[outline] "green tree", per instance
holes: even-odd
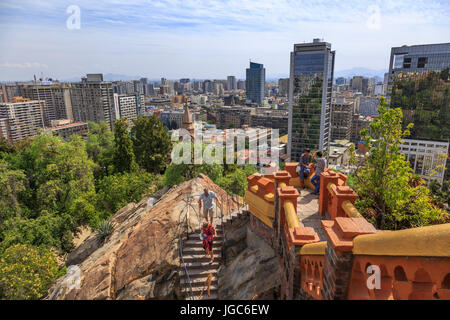
[[[6,171],[5,176],[9,172],[18,172],[23,171],[27,180],[27,186],[25,190],[18,183],[18,197],[21,209],[20,216],[10,216],[0,227],[0,240],[2,240],[2,247],[17,243],[26,243],[36,245],[53,246],[67,251],[71,249],[72,236],[80,225],[97,221],[97,212],[88,206],[75,205],[83,201],[91,201],[87,195],[95,193],[93,172],[94,162],[88,158],[85,142],[79,137],[73,137],[71,141],[66,142],[61,138],[46,134],[41,134],[33,139],[30,144],[23,147],[17,154],[8,156],[9,168],[15,169]],[[18,182],[23,181],[23,176],[19,175],[20,178]]]
[[[144,170],[139,171],[119,173],[104,177],[99,183],[98,193],[99,203],[99,208],[103,209],[108,214],[102,217],[104,219],[108,218],[121,208],[131,202],[139,202],[145,195],[153,193],[159,189],[162,185],[161,176],[148,173]]]
[[[3,152],[6,153],[14,153],[15,151],[15,147],[9,141],[2,137],[0,137],[0,158],[2,157],[1,155]]]
[[[95,172],[97,179],[99,179],[105,175],[112,172],[114,145],[114,135],[111,131],[108,124],[104,121],[97,123],[89,121],[88,124],[89,128],[89,132],[86,138],[86,150],[89,156],[98,166]]]
[[[171,140],[166,127],[164,127],[160,120],[154,115],[150,117],[141,116],[136,120],[134,120],[134,126],[131,130],[133,141],[134,151],[137,163],[149,172],[160,173],[164,171],[171,147]]]
[[[114,167],[116,172],[128,172],[137,170],[137,165],[135,161],[135,157],[133,149],[133,142],[129,134],[128,129],[128,120],[123,118],[115,121],[114,124],[114,148],[113,159]]]
[[[25,191],[25,186],[26,176],[22,170],[17,170],[11,169],[9,164],[5,161],[0,159],[0,224],[6,219],[13,216],[21,216],[21,208],[19,203],[18,198],[19,193]]]
[[[18,244],[6,249],[0,256],[0,298],[11,300],[36,299],[42,298],[49,288],[59,275],[58,266],[55,255],[49,250],[27,245]]]
[[[410,187],[410,181],[412,174],[410,166],[404,155],[399,152],[399,145],[402,138],[408,135],[412,124],[408,125],[406,129],[402,130],[402,112],[400,108],[388,108],[385,100],[382,97],[378,111],[379,115],[370,125],[370,130],[365,129],[361,131],[361,137],[365,142],[369,152],[364,164],[355,171],[356,185],[356,191],[360,198],[356,201],[356,205],[364,215],[380,229],[395,229],[443,222],[445,213],[432,205],[426,189],[422,186]]]

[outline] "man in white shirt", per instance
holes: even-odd
[[[220,205],[220,201],[217,198],[216,194],[212,191],[211,191],[206,188],[204,188],[204,192],[200,195],[199,200],[199,208],[201,212],[202,206],[202,199],[203,201],[203,213],[206,220],[208,223],[208,215],[210,218],[210,222],[212,225],[213,221],[213,210],[214,206],[213,202],[214,198]]]

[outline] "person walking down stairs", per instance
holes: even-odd
[[[206,253],[205,257],[210,256],[211,258],[208,264],[212,264],[214,260],[213,247],[213,240],[217,235],[217,233],[214,227],[206,222],[204,222],[203,225],[203,229],[201,234],[203,243],[203,248],[205,249]]]
[[[216,201],[219,205],[221,204],[216,195],[213,191],[211,191],[206,188],[204,188],[204,192],[200,195],[198,202],[200,211],[202,210],[202,200],[203,202],[203,211],[204,217],[206,221],[211,223],[211,226],[213,223],[213,211],[214,205],[213,200],[216,199]],[[211,221],[207,220],[209,215],[210,220]]]

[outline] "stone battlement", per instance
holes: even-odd
[[[313,227],[305,227],[299,219],[299,212],[304,208],[298,206],[299,192],[296,188],[301,186],[300,178],[295,170],[298,163],[286,163],[285,169],[267,177],[255,174],[248,177],[248,189],[244,198],[255,221],[261,221],[265,226],[265,238],[271,237],[270,242],[279,255],[280,267],[281,299],[303,298],[316,299],[368,299],[372,300],[395,299],[450,299],[450,224],[436,225],[405,230],[391,231],[378,230],[363,217],[353,204],[359,196],[346,184],[347,176],[327,169],[321,174],[320,195],[318,201],[317,210],[322,220]],[[310,180],[314,172],[304,182],[306,187],[313,188]],[[320,241],[319,233],[326,234],[326,241]],[[379,281],[374,280],[378,274]]]

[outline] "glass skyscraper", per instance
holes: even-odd
[[[262,64],[255,63],[250,61],[250,68],[246,68],[246,93],[247,99],[260,105],[261,105],[264,99],[265,85],[265,69]]]
[[[326,42],[322,42],[318,39],[314,39],[312,43],[294,44],[294,50],[291,54],[290,69],[289,114],[288,130],[289,134],[288,153],[292,161],[299,161],[301,155],[307,147],[313,152],[319,150],[323,152],[328,159],[329,152],[330,136],[331,106],[331,98],[335,56],[335,52],[331,50],[331,44]]]
[[[428,71],[439,71],[450,67],[450,43],[441,43],[439,44],[417,45],[410,46],[392,47],[391,52],[389,68],[388,92],[390,95],[392,88],[392,82],[397,75],[416,72],[420,73]]]

